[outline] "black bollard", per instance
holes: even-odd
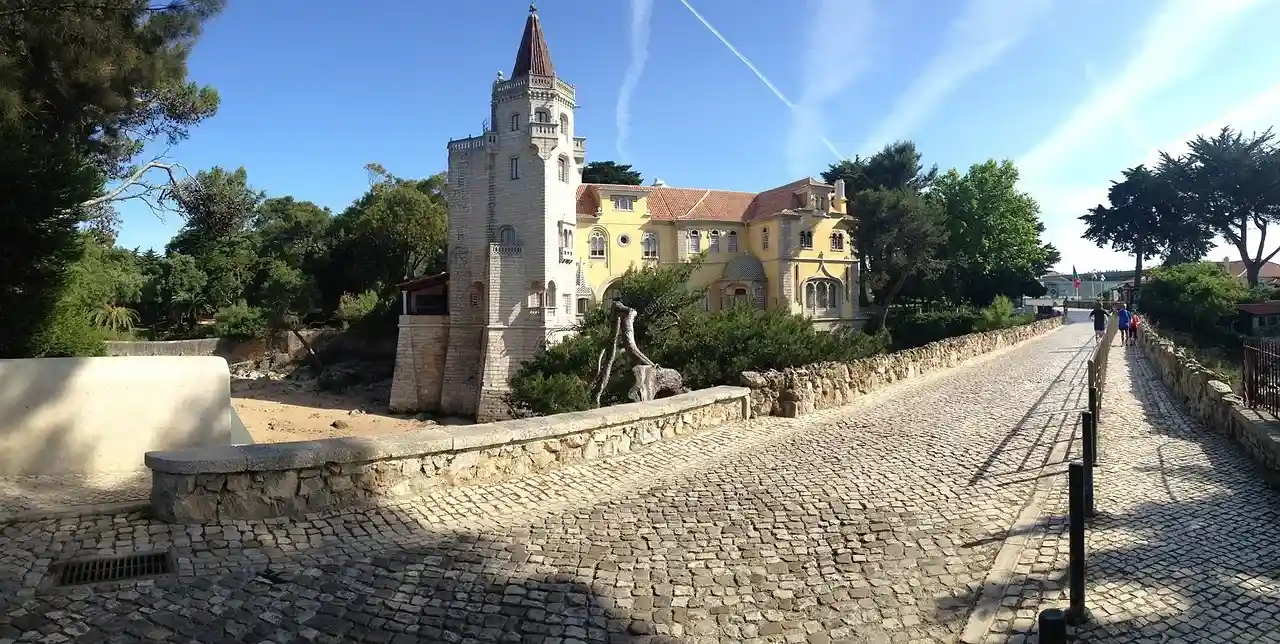
[[[1096,433],[1094,432],[1095,418],[1090,412],[1081,412],[1082,459],[1084,486],[1084,517],[1094,517],[1094,485],[1093,466],[1096,447]]]
[[[1088,389],[1088,410],[1096,416],[1098,415],[1099,399],[1097,386],[1090,386]]]
[[[1088,451],[1087,455],[1090,468],[1090,476],[1092,479],[1092,469],[1098,465],[1098,446],[1099,434],[1098,430],[1099,420],[1099,415],[1095,412],[1090,415],[1089,422],[1086,430],[1088,437]],[[1092,484],[1090,489],[1092,492]]]
[[[1069,464],[1069,606],[1066,617],[1073,623],[1079,623],[1087,619],[1087,610],[1085,606],[1085,481],[1086,468],[1083,462],[1075,461]]]
[[[1042,611],[1039,615],[1039,644],[1067,644],[1067,617],[1065,612],[1058,608],[1052,608]]]

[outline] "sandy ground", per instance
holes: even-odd
[[[256,442],[269,443],[349,436],[365,436],[406,432],[442,424],[460,424],[466,422],[455,419],[428,419],[418,416],[393,415],[386,410],[391,381],[358,386],[339,393],[318,392],[313,383],[261,378],[252,380],[232,379],[232,403]]]

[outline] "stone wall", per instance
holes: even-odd
[[[200,339],[165,341],[106,341],[107,355],[113,357],[136,356],[163,356],[176,357],[215,356],[222,357],[232,363],[251,359],[266,352],[268,346],[262,341],[239,341],[223,338],[205,338]]]
[[[450,316],[402,315],[400,319],[394,376],[389,403],[390,411],[397,413],[408,413],[424,411],[438,411],[440,406],[450,328]]]
[[[271,341],[257,340],[236,340],[228,338],[210,338],[164,341],[106,341],[107,356],[219,356],[231,363],[257,359],[271,352],[286,353],[293,361],[305,358],[305,349],[295,334],[281,331]],[[314,350],[338,360],[353,358],[363,360],[391,359],[396,353],[395,341],[389,336],[385,339],[373,339],[361,337],[332,328],[319,328],[300,331]]]
[[[1193,416],[1211,429],[1225,433],[1241,444],[1254,459],[1275,473],[1280,474],[1280,422],[1268,414],[1249,409],[1228,383],[1219,380],[1216,373],[1200,364],[1190,353],[1147,326],[1138,337],[1153,368],[1164,384],[1187,408]]]
[[[753,414],[795,417],[815,411],[849,404],[858,397],[895,382],[956,365],[964,361],[1044,334],[1062,326],[1064,317],[1056,317],[1007,329],[969,334],[932,343],[911,349],[879,355],[846,363],[820,363],[797,368],[742,373],[743,384],[750,389]]]
[[[567,464],[607,457],[640,449],[655,442],[748,417],[750,406],[747,388],[716,387],[654,401],[626,404],[596,410],[478,425],[449,427],[376,437],[346,438],[147,453],[144,462],[152,471],[151,507],[157,519],[179,523],[210,523],[287,516],[373,504],[380,500],[420,494],[437,488],[503,479],[545,471]]]

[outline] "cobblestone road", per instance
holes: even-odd
[[[1280,642],[1280,493],[1266,485],[1262,472],[1234,442],[1194,421],[1161,383],[1140,349],[1116,347],[1111,352],[1104,415],[1099,431],[1099,467],[1095,472],[1097,518],[1087,525],[1088,576],[1086,596],[1092,619],[1077,635],[1077,641],[1096,643]],[[1052,494],[1020,557],[1017,575],[986,641],[992,643],[1035,641],[1030,633],[1039,610],[1053,606],[1065,608],[1068,558],[1066,475],[1055,479]]]
[[[856,404],[795,420],[769,418],[725,426],[638,452],[503,484],[459,488],[404,504],[298,522],[239,523],[201,527],[170,526],[124,515],[9,525],[0,530],[0,641],[81,642],[671,642],[946,642],[957,638],[1004,537],[1028,499],[1051,449],[1070,435],[1082,397],[1083,367],[1091,344],[1087,324],[1073,326],[941,374],[901,383]],[[169,549],[177,554],[177,578],[105,586],[35,591],[50,563],[79,556]]]

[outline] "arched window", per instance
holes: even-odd
[[[810,312],[820,317],[833,317],[838,315],[842,298],[842,287],[836,280],[828,279],[812,279],[805,283],[805,299],[804,306]]]
[[[803,249],[813,249],[813,235],[812,231],[802,231],[799,233],[800,241],[800,247]]]
[[[554,308],[556,305],[557,299],[557,289],[554,281],[548,281],[545,293],[545,306],[548,308]]]
[[[562,182],[568,182],[568,159],[564,157],[559,157],[557,169],[558,176],[558,180]]]
[[[545,110],[540,109],[535,111],[535,118],[538,123],[551,123],[550,113]]]
[[[513,113],[510,118],[510,130],[514,132],[520,130],[520,123],[521,121],[519,113]]]
[[[587,311],[589,304],[589,298],[581,297],[576,299],[576,315],[585,315]]]
[[[570,136],[569,125],[569,120],[566,114],[561,114],[559,118],[560,128],[561,133],[566,139]]]
[[[709,231],[709,251],[715,253],[719,252],[720,248],[720,231],[716,230]]]
[[[610,286],[605,292],[604,297],[604,301],[606,305],[616,299],[620,299],[622,295],[620,289],[616,286]]]
[[[742,287],[734,289],[733,296],[734,306],[744,306],[749,305],[750,301],[747,289]]]
[[[839,231],[831,233],[830,242],[830,248],[834,251],[842,251],[845,246],[845,238],[843,233]]]
[[[699,231],[695,230],[688,231],[689,249],[691,255],[695,255],[701,252],[702,248],[702,239]]]
[[[528,308],[539,308],[543,307],[544,301],[543,284],[539,281],[534,281],[529,284]]]
[[[602,259],[606,257],[607,239],[601,231],[597,230],[593,230],[590,235],[589,240],[589,257],[593,259]]]
[[[728,240],[728,252],[733,253],[738,253],[738,236],[736,231],[731,230],[727,232]]]
[[[659,257],[659,238],[656,233],[648,232],[642,236],[642,255],[643,259],[657,260]]]
[[[513,246],[518,244],[514,228],[510,226],[502,226],[499,231],[499,243],[502,245]]]

